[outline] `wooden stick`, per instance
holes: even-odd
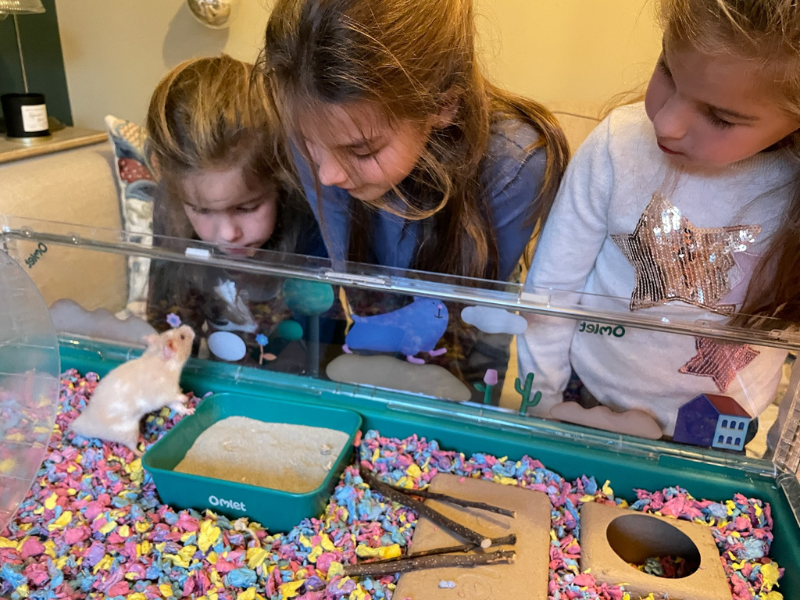
[[[478,509],[514,518],[516,517],[516,511],[511,510],[491,505],[483,502],[466,500],[443,494],[437,493],[422,489],[407,489],[394,486],[389,486],[396,490],[406,494],[456,505]]]
[[[439,568],[458,567],[472,567],[481,565],[502,564],[514,563],[516,555],[514,551],[499,551],[495,552],[456,555],[442,555],[411,557],[389,563],[366,563],[345,566],[343,570],[343,576],[376,576],[420,570]]]
[[[382,482],[360,465],[360,474],[365,483],[388,499],[408,507],[442,527],[470,542],[485,549],[492,545],[491,539],[469,528],[454,521],[430,507],[402,492],[398,491],[391,486]]]
[[[380,564],[405,560],[409,558],[415,558],[427,556],[456,553],[466,553],[478,548],[478,546],[470,543],[461,545],[439,548],[423,551],[416,553],[410,553],[404,556],[395,557],[384,559],[365,561],[358,564]],[[517,540],[515,533],[504,537],[492,538],[492,544],[497,546],[506,545],[515,545]]]

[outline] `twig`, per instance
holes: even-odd
[[[516,517],[516,511],[511,510],[495,506],[482,502],[466,500],[444,494],[437,493],[422,489],[407,489],[394,486],[389,486],[396,490],[406,494],[456,505],[474,508],[514,518]]]
[[[466,540],[485,549],[492,545],[491,539],[467,527],[456,522],[423,503],[379,480],[362,466],[359,467],[361,478],[372,488],[387,498],[408,507],[442,527],[447,529]]]
[[[416,558],[426,556],[457,553],[467,553],[480,547],[472,543],[454,546],[432,549],[402,556],[361,562],[360,564],[380,564],[405,560],[409,558]],[[515,533],[504,537],[492,538],[492,544],[497,546],[508,545],[515,545],[517,540]]]
[[[374,576],[437,568],[460,567],[470,567],[484,565],[513,563],[516,555],[514,551],[498,551],[479,554],[443,555],[412,557],[390,563],[366,563],[345,566],[343,570],[343,576]]]

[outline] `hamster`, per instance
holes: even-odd
[[[137,457],[142,454],[137,448],[140,430],[140,420],[147,414],[167,406],[183,415],[192,414],[195,410],[184,405],[188,398],[182,392],[179,386],[181,372],[191,353],[195,332],[186,325],[158,334],[146,335],[147,349],[142,356],[123,364],[109,372],[98,384],[86,409],[71,425],[70,430],[82,436],[97,438],[126,445]]]

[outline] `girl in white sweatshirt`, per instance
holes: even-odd
[[[561,302],[579,303],[596,310],[639,311],[654,317],[701,319],[772,329],[800,322],[800,27],[800,6],[789,0],[661,0],[664,46],[643,102],[613,111],[584,142],[570,165],[538,245],[526,286],[538,292],[548,288],[567,291],[558,295]],[[543,399],[529,412],[546,417],[576,375],[593,398],[617,412],[640,409],[654,417],[665,435],[672,436],[679,407],[702,393],[731,396],[754,418],[772,402],[787,352],[748,344],[722,345],[711,339],[552,318],[533,317],[519,344],[520,376],[532,372]],[[771,319],[731,317],[735,313]]]

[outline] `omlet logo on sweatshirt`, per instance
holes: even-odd
[[[218,498],[213,495],[208,497],[209,503],[213,506],[220,506],[242,511],[246,511],[245,503],[226,499]]]

